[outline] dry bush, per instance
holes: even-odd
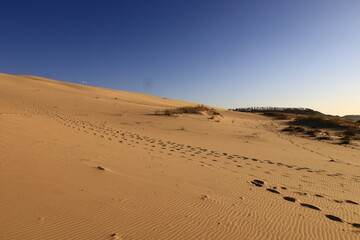
[[[288,120],[293,118],[295,116],[292,114],[287,113],[275,112],[266,112],[262,113],[263,115],[276,118],[277,119],[284,120]]]
[[[281,130],[283,131],[295,133],[296,132],[305,132],[305,128],[296,126],[287,126],[289,127],[285,127],[285,128]]]
[[[207,112],[214,116],[217,115],[222,116],[221,114],[214,109],[203,105],[197,105],[195,106],[189,106],[181,107],[173,109],[167,109],[163,111],[156,111],[155,113],[156,115],[160,115],[173,116],[181,114],[200,114],[203,112]]]
[[[319,140],[331,140],[332,138],[329,132],[327,131],[323,132],[321,132],[321,135],[316,138]]]
[[[359,131],[359,130],[353,127],[350,127],[343,133],[347,136],[351,136],[353,137],[357,135]]]
[[[345,136],[340,139],[342,145],[343,144],[350,144],[352,139],[351,138],[350,136]]]
[[[311,137],[317,137],[317,135],[321,133],[321,130],[317,129],[310,129],[312,130],[307,130],[306,133],[308,135]]]
[[[319,140],[329,140],[333,139],[329,136],[320,136],[316,138]]]
[[[326,115],[316,111],[309,111],[307,112],[300,109],[298,112],[294,111],[288,111],[287,109],[281,110],[275,112],[269,111],[262,112],[263,115],[276,118],[282,120],[289,120],[287,123],[289,126],[281,130],[292,133],[301,133],[305,134],[310,137],[313,137],[319,140],[331,140],[332,138],[329,132],[323,132],[319,129],[339,130],[342,131],[341,138],[340,140],[342,144],[349,144],[355,140],[360,140],[360,121],[354,122],[345,118],[330,115]],[[256,112],[257,110],[249,109]],[[306,128],[312,128],[307,130]]]
[[[295,119],[294,124],[299,125],[304,125],[309,126],[313,128],[330,128],[341,129],[345,129],[356,126],[356,123],[354,123],[345,119],[338,117],[334,116],[318,115],[313,115],[309,116],[297,116]]]
[[[360,140],[360,128],[350,127],[345,130],[341,139],[340,138],[341,144],[349,144],[354,140]]]

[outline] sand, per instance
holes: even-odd
[[[177,117],[154,115],[155,111],[196,104],[140,94],[73,84],[38,77],[0,74],[0,239],[235,239],[360,239],[360,147],[332,144],[290,135],[280,131],[282,122],[256,114],[233,112],[223,109],[216,109],[223,115],[212,119],[204,115],[181,115]]]

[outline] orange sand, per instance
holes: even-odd
[[[155,111],[194,104],[185,102],[140,94],[66,83],[38,77],[0,74],[0,239],[157,239],[360,239],[360,210],[360,147],[337,145],[290,135],[280,132],[281,123],[259,115],[217,109],[224,116],[211,119],[204,115],[183,115],[175,117],[153,115]]]

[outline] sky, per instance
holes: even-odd
[[[2,0],[0,12],[0,72],[4,73],[39,76],[74,83],[87,81],[89,85],[147,94],[226,108],[266,106],[289,107],[305,107],[336,115],[360,114],[360,1],[356,0],[199,0],[122,0],[82,1],[74,0],[30,1]]]

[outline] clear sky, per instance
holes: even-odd
[[[78,83],[85,80],[89,85],[149,94],[157,96],[190,101],[226,108],[257,106],[307,107],[331,114],[360,114],[360,0],[354,0],[162,0],[112,0],[92,1],[62,0],[30,1],[2,0],[0,12],[0,73],[35,75],[63,81]]]

